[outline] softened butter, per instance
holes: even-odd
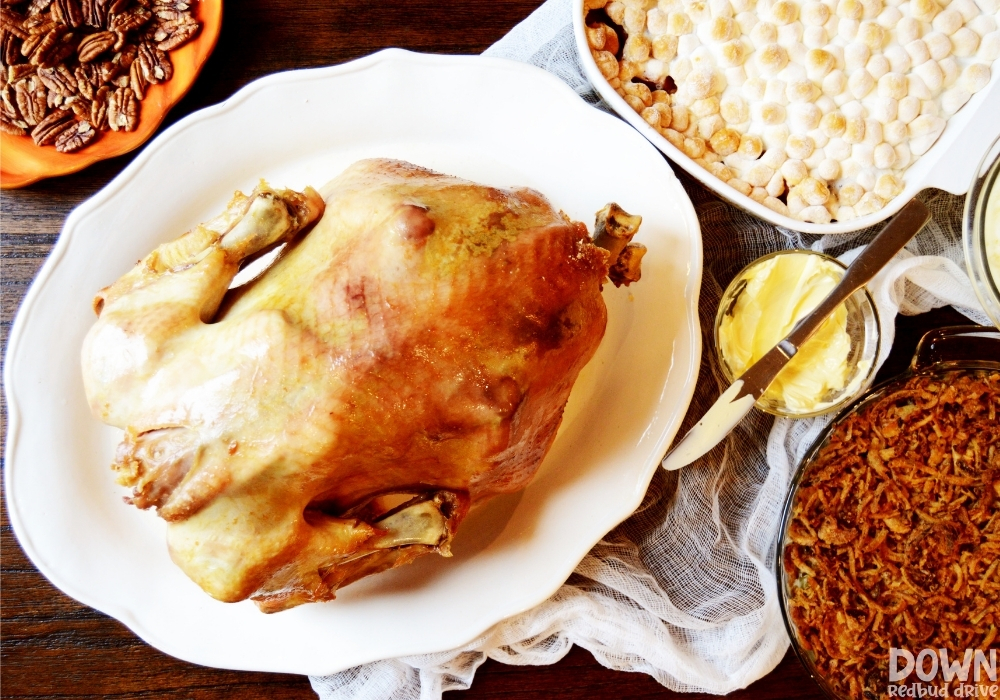
[[[721,321],[718,340],[722,354],[736,378],[789,333],[797,321],[814,309],[840,281],[845,271],[835,263],[818,255],[806,253],[788,253],[765,259],[744,273],[745,287]],[[848,362],[852,343],[847,328],[847,308],[842,304],[820,327],[778,375],[764,395],[764,399],[783,404],[790,413],[807,413],[820,410],[831,403],[831,395],[841,395],[852,373]]]

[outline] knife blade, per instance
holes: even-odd
[[[800,320],[787,335],[733,382],[693,428],[669,450],[661,464],[666,470],[674,470],[687,465],[707,453],[729,434],[749,411],[782,369],[835,309],[879,272],[930,219],[930,213],[922,203],[915,199],[907,203],[879,233],[848,268],[840,282],[816,308]]]

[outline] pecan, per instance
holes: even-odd
[[[20,136],[26,135],[26,130],[18,125],[4,113],[0,113],[0,132],[6,133],[11,135]]]
[[[27,124],[33,126],[43,119],[47,110],[46,89],[32,76],[18,82],[14,85],[16,102],[19,113]]]
[[[46,145],[54,142],[59,133],[71,125],[76,123],[71,112],[63,109],[58,109],[51,113],[37,124],[31,131],[31,137],[37,145]]]
[[[102,86],[94,95],[93,102],[91,103],[89,116],[92,124],[98,130],[107,130],[107,119],[108,97],[110,90],[107,86]]]
[[[120,52],[112,59],[124,69],[130,68],[138,54],[138,47],[134,44],[128,43],[122,47]]]
[[[196,21],[191,18],[184,21],[167,22],[161,25],[152,36],[157,42],[157,48],[164,51],[172,50],[179,47],[188,41],[196,35],[200,29],[201,25]]]
[[[31,34],[47,33],[50,29],[54,27],[56,23],[52,21],[48,15],[42,14],[28,16],[24,22],[24,30]]]
[[[121,73],[121,66],[112,61],[106,60],[96,64],[97,69],[98,81],[95,82],[95,86],[112,81]]]
[[[93,72],[93,66],[76,66],[74,73],[77,83],[77,90],[80,95],[87,99],[92,99],[94,92],[94,83],[92,82]]]
[[[139,7],[135,7],[125,12],[112,16],[109,22],[109,29],[123,33],[137,29],[147,23],[152,18],[152,13],[145,8]]]
[[[73,152],[82,148],[95,139],[98,133],[89,122],[80,121],[75,128],[65,129],[57,138],[55,144],[56,150],[65,153]]]
[[[16,120],[20,119],[20,114],[16,105],[15,88],[11,85],[6,85],[0,92],[0,112],[11,120]]]
[[[109,31],[103,31],[85,36],[81,41],[78,48],[78,58],[80,62],[85,63],[91,62],[101,54],[106,51],[114,45],[116,38],[114,33]]]
[[[42,64],[55,50],[62,36],[63,29],[57,25],[44,34],[38,34],[34,35],[24,42],[22,49],[22,55],[27,47],[31,46],[31,50],[27,55],[30,63],[37,66]]]
[[[16,64],[20,57],[20,53],[21,39],[15,35],[5,31],[3,34],[2,42],[0,42],[0,59],[4,66],[12,66]]]
[[[75,28],[83,24],[84,20],[83,14],[80,6],[77,0],[53,0],[50,11],[53,20],[70,27]]]
[[[64,64],[54,68],[50,67],[46,67],[38,68],[37,74],[41,82],[51,91],[64,97],[74,94],[76,91],[76,79],[71,71]]]
[[[27,13],[30,16],[35,16],[39,15],[49,8],[53,0],[32,0],[28,8]]]
[[[85,98],[79,96],[75,96],[67,99],[63,106],[68,106],[78,118],[85,119],[89,118],[91,111],[91,103]]]
[[[148,81],[145,78],[140,61],[136,60],[131,64],[129,77],[130,79],[130,86],[138,100],[144,99],[148,85]]]
[[[110,0],[108,11],[109,15],[117,15],[126,11],[129,5],[131,0]]]
[[[24,27],[24,18],[16,12],[6,7],[0,8],[0,28],[9,33],[21,39],[26,39],[28,34]]]
[[[138,60],[141,64],[144,76],[149,83],[156,84],[169,80],[172,76],[173,68],[167,53],[147,41],[143,41],[139,46]]]
[[[115,131],[134,131],[138,120],[138,103],[130,87],[120,87],[110,94],[107,101],[107,112],[108,126]]]
[[[17,64],[17,65],[8,66],[7,77],[8,82],[13,83],[36,72],[36,67],[29,64]]]
[[[72,32],[61,33],[57,28],[55,40],[51,45],[47,40],[49,34],[29,57],[29,61],[39,66],[56,66],[74,54],[76,49],[76,38]]]

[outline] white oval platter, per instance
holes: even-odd
[[[586,105],[554,76],[522,64],[478,57],[430,56],[390,49],[341,66],[273,75],[247,86],[224,103],[193,114],[166,130],[102,191],[74,211],[19,311],[11,334],[4,377],[9,413],[5,486],[11,523],[22,546],[41,572],[71,597],[115,617],[159,650],[195,663],[226,668],[322,675],[382,658],[447,650],[469,641],[502,619],[530,608],[554,593],[594,544],[635,509],[686,411],[696,381],[701,349],[697,305],[702,266],[700,232],[692,205],[661,154],[625,123]],[[236,189],[250,190],[261,176],[277,187],[320,186],[360,157],[399,157],[434,169],[496,186],[533,186],[572,217],[592,225],[594,213],[610,200],[645,218],[638,240],[649,246],[641,282],[628,289],[605,288],[610,320],[605,339],[575,386],[558,438],[533,483],[520,494],[496,499],[468,517],[454,545],[454,558],[426,557],[409,566],[358,582],[341,591],[337,600],[265,616],[251,603],[223,604],[208,597],[170,562],[164,539],[165,525],[155,514],[124,505],[108,465],[121,434],[92,418],[82,392],[79,344],[94,319],[90,298],[156,246],[221,211]]]

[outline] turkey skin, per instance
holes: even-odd
[[[317,193],[272,189],[263,183],[249,195],[237,194],[222,215],[159,247],[94,299],[98,319],[85,339],[81,361],[87,398],[95,417],[126,432],[112,466],[135,507],[155,509],[166,522],[171,559],[206,592],[224,602],[252,598],[266,613],[333,598],[338,587],[433,551],[448,556],[450,542],[470,507],[493,496],[521,489],[529,482],[554,440],[572,385],[600,343],[607,321],[601,286],[624,252],[595,245],[583,224],[571,221],[534,190],[490,188],[400,161],[377,159],[357,162]],[[247,262],[283,244],[275,260],[257,279],[230,290],[232,279]],[[624,214],[613,220],[634,232],[637,223]]]

